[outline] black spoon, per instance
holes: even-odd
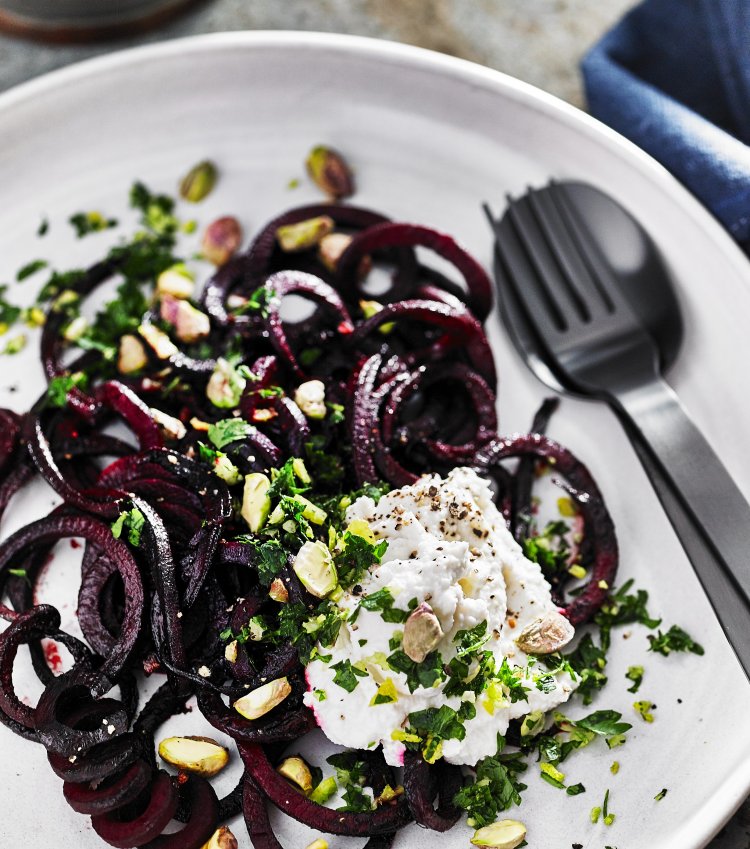
[[[590,186],[580,183],[565,183],[566,196],[615,276],[619,289],[657,347],[661,371],[665,372],[673,365],[682,344],[683,327],[678,299],[668,271],[653,240],[635,219],[609,196]],[[746,673],[750,675],[750,643],[745,637],[750,626],[750,612],[716,555],[710,541],[685,507],[678,492],[662,471],[639,434],[624,415],[621,421],[672,525],[701,582]],[[531,323],[513,287],[504,282],[507,271],[496,251],[495,275],[502,319],[517,350],[539,380],[557,392],[586,397],[548,362],[544,344]],[[505,223],[495,221],[486,209],[496,235]]]

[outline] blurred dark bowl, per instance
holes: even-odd
[[[200,0],[40,0],[0,0],[0,29],[12,34],[56,42],[90,41],[114,37],[158,26],[173,15]]]

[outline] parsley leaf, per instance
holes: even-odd
[[[37,259],[28,263],[18,270],[16,274],[16,281],[21,282],[41,270],[48,266],[48,261],[41,259]]]
[[[333,681],[348,692],[352,692],[358,685],[357,676],[362,677],[368,677],[368,672],[359,669],[347,659],[331,666],[335,672]]]
[[[230,418],[221,420],[209,426],[207,433],[208,439],[218,450],[228,444],[243,439],[247,436],[255,431],[255,427],[247,422],[240,418]]]
[[[117,539],[121,537],[123,530],[127,529],[128,535],[128,542],[132,545],[136,547],[140,545],[142,530],[145,523],[145,517],[139,509],[135,507],[129,510],[121,512],[120,516],[112,524],[111,528],[113,536]]]
[[[76,372],[69,375],[62,375],[52,378],[47,388],[46,399],[46,404],[51,407],[61,408],[65,406],[67,402],[67,395],[70,390],[76,387],[86,389],[88,378],[84,372]]]
[[[484,827],[494,822],[497,818],[498,813],[521,803],[521,793],[527,786],[518,780],[518,775],[527,769],[520,753],[506,754],[499,753],[495,756],[485,758],[477,764],[475,781],[458,792],[454,798],[454,803],[467,812],[469,825],[474,828]]]
[[[107,218],[97,211],[76,213],[69,218],[69,222],[76,232],[77,238],[81,238],[92,233],[99,232],[111,228],[116,227],[118,223],[117,219]]]
[[[393,671],[402,672],[406,677],[410,692],[414,692],[419,687],[430,688],[445,679],[441,655],[437,652],[432,652],[419,664],[407,656],[403,650],[398,649],[386,658],[389,666]]]
[[[692,639],[689,634],[676,625],[672,625],[668,631],[664,634],[659,630],[656,636],[652,635],[648,635],[648,639],[650,644],[649,650],[667,656],[672,652],[691,652],[697,655],[703,655],[704,651],[703,647]]]

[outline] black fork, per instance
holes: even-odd
[[[746,636],[750,598],[750,505],[661,375],[660,351],[646,323],[623,293],[623,284],[580,214],[565,184],[553,183],[515,199],[510,198],[503,219],[495,220],[486,206],[485,210],[495,233],[500,287],[506,323],[510,324],[517,345],[525,345],[544,361],[552,380],[544,381],[558,388],[607,401],[647,448],[651,456],[717,557],[713,565],[695,569],[746,670],[750,672],[750,646]]]

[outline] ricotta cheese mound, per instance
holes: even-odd
[[[467,716],[462,722],[466,735],[442,740],[438,752],[451,764],[471,764],[498,751],[498,734],[505,734],[510,720],[538,711],[547,712],[567,700],[576,685],[564,670],[553,673],[519,649],[515,641],[525,627],[547,613],[558,611],[539,565],[527,559],[505,525],[504,518],[493,503],[488,483],[469,468],[456,468],[444,478],[433,474],[383,496],[377,505],[370,497],[361,497],[347,509],[347,522],[367,523],[375,538],[389,543],[380,564],[373,565],[361,582],[339,598],[336,604],[347,617],[332,648],[319,649],[327,660],[314,659],[307,667],[305,703],[313,710],[318,724],[332,742],[360,750],[381,745],[388,764],[401,766],[412,713],[446,706]],[[407,673],[392,670],[386,659],[397,649],[405,624],[384,620],[382,611],[362,608],[361,601],[386,587],[393,599],[392,609],[407,611],[426,601],[439,621],[443,635],[436,647],[444,668],[461,648],[459,633],[486,623],[486,641],[479,651],[491,651],[498,670],[506,659],[505,676],[492,677],[484,691],[445,696],[446,680],[409,690]],[[337,664],[349,662],[358,673],[352,691],[334,681]]]

